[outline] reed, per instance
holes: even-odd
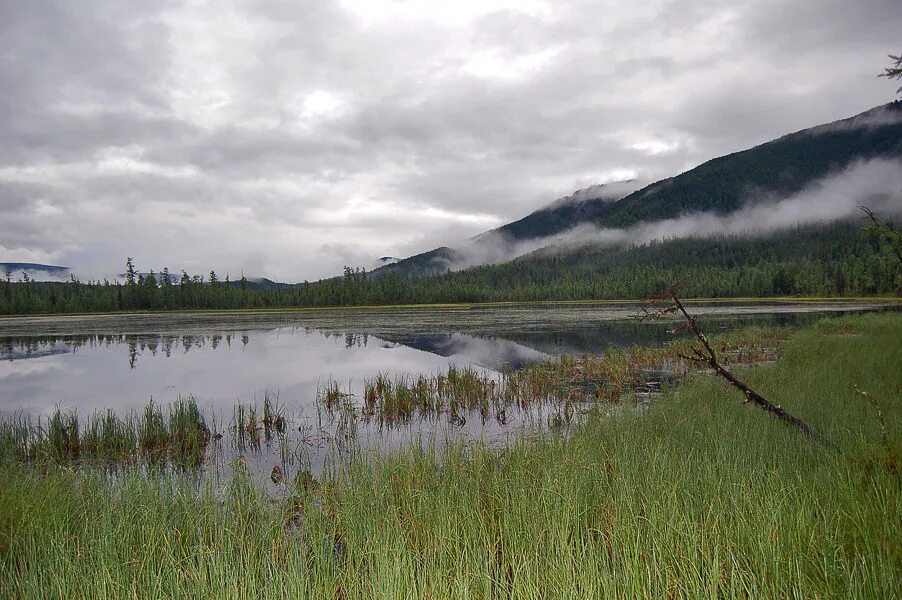
[[[577,424],[569,434],[522,437],[502,449],[479,444],[434,447],[417,445],[385,454],[353,454],[346,464],[317,478],[304,468],[268,496],[239,460],[226,488],[202,487],[178,472],[129,469],[112,482],[95,468],[34,467],[15,459],[19,431],[0,430],[12,449],[0,463],[0,596],[19,598],[70,597],[115,598],[121,597],[526,598],[894,598],[902,587],[902,488],[898,464],[884,459],[902,447],[902,407],[898,366],[902,363],[902,315],[869,315],[824,322],[791,337],[774,366],[741,371],[748,382],[811,423],[842,448],[842,455],[829,452],[764,414],[741,404],[727,384],[699,372],[644,411],[618,411]],[[871,405],[856,393],[854,384],[865,386],[882,407],[885,437]],[[537,385],[560,390],[559,371],[545,369]],[[582,362],[575,360],[561,368],[566,373]],[[69,432],[71,423],[60,421],[59,432]]]
[[[20,414],[0,418],[0,456],[16,459],[21,462],[43,462],[68,463],[93,459],[104,462],[124,463],[137,458],[144,458],[154,462],[164,459],[179,463],[200,463],[210,440],[210,432],[203,414],[193,396],[177,399],[164,413],[163,407],[151,400],[141,412],[130,411],[121,417],[112,410],[98,411],[81,420],[76,411],[64,411],[58,407],[46,420],[39,419],[36,425],[28,417]]]
[[[204,458],[207,445],[210,440],[210,431],[203,414],[193,396],[186,399],[179,399],[170,407],[168,428],[169,438],[168,451],[171,459],[180,464],[199,464]]]
[[[376,424],[380,430],[407,426],[413,419],[435,424],[440,418],[459,426],[474,418],[506,424],[513,411],[534,411],[548,428],[568,427],[580,418],[578,413],[597,403],[619,403],[641,393],[659,394],[662,386],[678,383],[693,372],[679,356],[687,352],[688,342],[678,341],[662,347],[613,349],[601,356],[563,357],[517,370],[505,369],[500,374],[469,367],[449,366],[447,370],[429,375],[379,375],[364,379],[362,399],[343,389],[340,383],[331,379],[317,392],[317,413],[332,430],[328,441],[340,441],[343,451],[353,449],[360,424]],[[0,415],[0,454],[27,460],[66,462],[89,460],[111,463],[172,461],[182,466],[200,465],[210,443],[228,435],[228,442],[237,453],[258,452],[277,438],[280,456],[304,442],[292,437],[288,405],[281,401],[278,393],[266,390],[261,403],[236,403],[231,423],[224,433],[216,429],[215,417],[207,418],[192,395],[165,406],[152,400],[138,413],[131,411],[121,416],[108,409],[81,418],[73,411],[57,410],[47,418],[33,422],[27,414]],[[736,365],[773,361],[790,332],[785,329],[753,329],[713,338],[721,354]]]
[[[139,439],[140,450],[154,458],[160,458],[164,453],[169,441],[168,433],[162,407],[151,399],[147,406],[143,409],[143,418],[138,422]]]
[[[134,455],[138,446],[138,428],[132,419],[120,419],[113,410],[106,410],[92,416],[87,422],[84,428],[81,443],[84,453],[89,456],[114,461],[120,461],[125,460]]]
[[[264,392],[262,425],[264,429],[266,439],[270,440],[273,434],[284,433],[286,428],[286,418],[285,414],[286,408],[279,400],[279,396],[278,392],[272,392],[268,390]]]

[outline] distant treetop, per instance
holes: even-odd
[[[893,66],[885,68],[883,73],[878,76],[881,77],[885,77],[889,79],[893,79],[902,80],[902,52],[898,56],[888,55],[893,64]],[[897,89],[897,94],[902,95],[902,87]]]

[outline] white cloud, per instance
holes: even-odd
[[[444,25],[457,26],[464,25],[480,17],[499,11],[517,11],[533,16],[549,15],[553,9],[550,3],[539,0],[457,0],[453,2],[437,2],[433,0],[340,0],[340,4],[352,14],[368,23],[374,25],[398,19],[430,21]]]
[[[671,141],[656,139],[649,139],[631,144],[629,147],[640,152],[653,156],[667,154],[671,154],[679,150],[681,146],[680,142],[676,140]]]
[[[562,50],[559,46],[531,53],[514,56],[504,56],[500,50],[495,48],[472,53],[462,68],[465,73],[484,79],[493,79],[513,81],[530,76],[540,70],[548,67]]]
[[[315,90],[305,96],[303,100],[301,115],[307,118],[325,117],[337,114],[341,109],[343,103],[340,95],[323,90]]]
[[[842,118],[890,100],[897,86],[876,77],[902,26],[902,7],[894,0],[842,4],[808,0],[762,0],[624,3],[613,0],[464,0],[457,2],[366,0],[260,3],[253,0],[167,0],[158,4],[98,0],[82,7],[65,0],[37,0],[4,4],[0,56],[0,259],[66,263],[90,274],[118,273],[127,254],[148,267],[239,273],[300,280],[332,275],[347,261],[426,250],[516,219],[575,189],[626,178],[655,179],[794,130]]]

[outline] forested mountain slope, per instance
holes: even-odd
[[[622,228],[691,214],[706,213],[725,215],[757,202],[787,197],[857,162],[876,158],[898,160],[902,169],[902,101],[896,101],[843,120],[799,131],[749,149],[714,159],[680,175],[654,183],[618,199],[616,195],[604,195],[604,188],[600,185],[598,197],[568,203],[565,198],[524,218],[477,237],[456,248],[443,247],[417,255],[374,271],[375,276],[397,273],[410,277],[420,277],[484,263],[504,262],[505,252],[526,241],[534,240],[541,244],[542,239],[581,225],[591,224],[603,228]],[[493,252],[479,252],[478,244],[493,245]]]
[[[638,182],[631,180],[609,184],[601,184],[578,190],[569,196],[560,199],[516,221],[509,223],[476,238],[477,240],[487,235],[496,234],[512,241],[520,241],[547,237],[561,233],[581,223],[592,222],[601,216],[611,205],[639,187]]]
[[[462,243],[458,248],[441,247],[380,267],[372,272],[378,277],[393,273],[399,273],[409,277],[417,277],[443,273],[451,266],[477,265],[487,262],[502,262],[505,257],[512,255],[518,244],[562,233],[572,228],[575,224],[590,222],[603,213],[607,205],[620,199],[638,186],[633,180],[609,184],[602,184],[579,190],[548,205],[520,219],[474,237]]]
[[[844,222],[825,225],[795,228],[765,236],[724,236],[678,239],[631,246],[570,248],[566,251],[542,250],[508,263],[483,266],[440,275],[412,279],[398,273],[375,278],[349,268],[343,276],[317,282],[263,289],[197,282],[189,278],[177,285],[116,284],[68,282],[0,283],[0,314],[167,309],[201,309],[476,302],[614,299],[639,299],[677,282],[686,297],[841,296],[902,295],[902,263],[877,232],[862,229],[859,224]]]
[[[902,100],[869,110],[851,118],[793,133],[750,149],[714,159],[678,176],[660,181],[627,196],[596,217],[595,224],[606,227],[623,227],[646,221],[670,218],[686,213],[707,212],[725,214],[741,208],[746,202],[788,196],[801,190],[811,183],[843,168],[856,161],[877,158],[902,158]]]

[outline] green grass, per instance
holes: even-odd
[[[0,596],[18,598],[72,597],[357,598],[895,598],[902,587],[902,483],[897,457],[902,444],[902,314],[872,314],[827,321],[792,335],[776,364],[739,372],[760,393],[806,420],[844,451],[833,454],[740,400],[739,394],[722,382],[699,374],[649,409],[589,420],[573,434],[521,439],[505,449],[458,445],[435,457],[431,448],[415,448],[375,457],[358,456],[349,466],[315,481],[306,473],[276,498],[267,497],[238,462],[226,491],[198,490],[195,482],[179,475],[128,471],[113,483],[97,469],[3,462],[0,479]],[[883,444],[875,409],[852,388],[856,384],[873,396],[884,410],[889,446]]]
[[[0,459],[42,464],[48,462],[60,464],[87,461],[114,463],[125,463],[141,457],[152,463],[164,460],[183,466],[197,465],[202,461],[211,438],[211,431],[202,412],[193,396],[177,399],[164,411],[163,407],[151,400],[139,414],[133,411],[121,417],[111,410],[95,412],[82,421],[76,411],[63,411],[58,408],[46,419],[32,420],[29,415],[17,414],[0,418]]]

